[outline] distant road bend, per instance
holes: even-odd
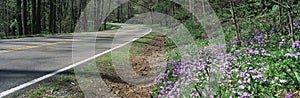
[[[103,53],[103,52],[111,50],[115,47],[126,44],[147,34],[153,30],[151,28],[133,25],[127,24],[113,24],[122,26],[122,29],[116,30],[98,32],[82,33],[76,34],[77,36],[82,34],[82,38],[78,40],[73,40],[73,35],[63,35],[43,37],[33,38],[9,39],[0,39],[0,98],[9,95],[30,85],[47,78],[60,72],[71,68],[78,65],[74,65],[72,59],[72,45],[73,41],[81,41],[85,43],[83,44],[88,46],[95,45],[95,54]],[[123,39],[117,39],[121,42],[113,46],[112,44],[113,40],[116,33],[120,33]],[[96,41],[83,37],[87,34],[93,34],[97,35]],[[79,61],[87,58],[78,59],[78,63]]]

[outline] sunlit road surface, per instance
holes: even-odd
[[[77,61],[72,61],[72,45],[74,41],[81,42],[86,46],[95,45],[95,54],[101,53],[112,48],[127,42],[133,39],[133,38],[137,38],[151,31],[151,29],[146,27],[137,26],[131,25],[122,25],[122,28],[118,30],[105,31],[101,32],[95,32],[83,33],[77,34],[77,37],[83,35],[79,38],[73,39],[73,35],[64,35],[43,37],[33,38],[9,39],[4,39],[0,40],[0,93],[6,91],[25,83],[48,74],[58,70],[66,67]],[[118,39],[120,43],[112,45],[113,40],[116,33],[120,34],[125,37]],[[86,35],[97,35],[96,39],[85,38]],[[77,60],[79,61],[86,58],[81,58]]]

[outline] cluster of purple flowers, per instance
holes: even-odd
[[[171,97],[179,94],[179,90],[175,90],[181,85],[194,83],[199,84],[200,88],[193,88],[190,96],[197,97],[204,96],[203,92],[208,93],[208,96],[213,97],[216,95],[216,92],[212,92],[214,88],[209,88],[212,83],[218,83],[213,85],[227,86],[231,85],[227,88],[231,88],[233,93],[241,97],[249,97],[252,95],[244,89],[253,81],[258,80],[267,81],[267,77],[263,77],[262,70],[263,72],[266,68],[263,63],[259,65],[261,66],[257,69],[243,65],[237,64],[238,59],[230,53],[226,54],[218,54],[216,48],[212,46],[213,47],[208,47],[200,49],[197,53],[199,55],[186,55],[188,59],[180,62],[176,62],[172,61],[172,62],[168,64],[172,67],[168,70],[164,74],[163,72],[157,80],[157,84],[163,83],[163,85],[160,89],[160,93],[158,97],[165,97],[163,96]],[[173,80],[165,80],[166,75],[168,77],[176,77],[179,79]],[[233,81],[238,78],[238,85],[234,86],[229,84],[233,84]],[[249,50],[248,52],[251,54],[259,54],[255,51]],[[222,75],[218,78],[218,70]],[[261,50],[265,53],[266,53],[266,50]],[[217,81],[221,79],[223,81]]]
[[[298,57],[300,54],[300,52],[296,52],[294,53],[286,53],[285,56],[288,57]]]
[[[217,52],[218,50],[214,47],[205,47],[207,48],[203,48],[198,51],[192,51],[185,55],[185,60],[178,62],[180,61],[172,61],[165,66],[166,67],[170,66],[172,68],[170,68],[166,71],[165,72],[160,74],[156,81],[157,84],[161,84],[164,85],[160,87],[159,92],[158,98],[165,97],[179,97],[184,95],[180,95],[180,92],[190,92],[189,96],[197,97],[204,96],[208,96],[212,97],[216,95],[216,93],[212,91],[215,89],[212,86],[216,84],[218,85],[218,71],[221,69],[216,66],[219,62],[215,62],[218,61],[222,61],[223,56]],[[228,66],[229,63],[225,63],[221,66]],[[182,89],[188,90],[187,89],[188,86],[189,90],[187,91],[182,91]],[[200,85],[196,87],[191,85],[197,85],[195,84],[199,84]],[[236,59],[234,58],[228,57],[228,58],[232,59]],[[197,53],[197,55],[193,54]]]
[[[220,85],[226,88],[224,89],[230,89],[230,90],[233,94],[234,95],[243,98],[252,96],[251,91],[250,93],[249,89],[255,91],[257,88],[253,84],[257,83],[260,84],[264,83],[269,81],[267,76],[266,76],[262,73],[267,70],[268,70],[269,66],[265,65],[263,62],[259,63],[250,63],[253,62],[248,59],[243,59],[247,57],[251,57],[254,59],[252,60],[261,59],[263,58],[256,58],[251,56],[253,56],[261,54],[267,56],[268,56],[268,51],[263,48],[261,49],[257,49],[245,48],[241,50],[243,51],[237,50],[235,51],[233,55],[231,54],[226,54],[230,57],[235,59],[233,60],[228,59],[226,60],[231,62],[229,67],[225,67],[225,70],[223,70],[224,78],[224,82]]]
[[[256,30],[257,34],[249,40],[241,41],[243,47],[229,53],[223,54],[214,46],[210,46],[202,48],[196,51],[192,51],[184,55],[183,60],[179,61],[172,61],[163,66],[168,68],[165,72],[160,74],[156,80],[156,84],[161,86],[159,89],[158,98],[165,97],[180,97],[184,96],[197,97],[220,97],[219,93],[215,92],[218,91],[223,90],[231,92],[230,94],[224,95],[230,98],[235,97],[246,98],[254,96],[258,97],[257,96],[258,90],[262,88],[261,84],[272,84],[276,83],[283,84],[290,82],[285,79],[269,75],[265,75],[265,72],[269,71],[271,66],[264,61],[270,59],[271,55],[269,51],[266,47],[270,40],[264,39],[269,35],[263,34]],[[294,53],[286,53],[285,56],[288,57],[295,57],[300,55],[300,52],[296,52]],[[295,41],[290,48],[299,48],[300,41]],[[278,46],[283,46],[287,44],[284,42],[280,42]],[[229,46],[234,47],[238,42],[233,42]],[[286,94],[288,98],[292,96],[291,94]],[[289,68],[288,72],[292,71]]]
[[[300,32],[300,24],[299,26],[300,22],[294,22],[293,25],[298,28],[298,32]]]
[[[296,57],[300,56],[300,52],[292,52],[288,53],[284,53],[286,54],[283,56],[288,57]],[[292,43],[291,48],[292,49],[300,49],[300,41],[296,41]]]
[[[265,44],[271,41],[264,38],[267,37],[267,34],[263,34],[258,30],[254,30],[254,33],[256,33],[254,37],[252,38],[250,38],[246,40],[240,40],[234,41],[230,43],[230,47],[229,48],[237,46],[239,43],[242,47],[246,47],[253,48],[259,46],[266,47],[264,46],[268,46]]]
[[[294,43],[293,41],[292,48],[300,48],[300,41],[295,41]]]

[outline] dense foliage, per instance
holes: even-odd
[[[169,50],[169,63],[161,66],[168,69],[156,79],[156,87],[153,96],[158,98],[165,97],[204,97],[235,98],[235,97],[246,98],[250,97],[253,98],[259,97],[266,98],[280,97],[293,98],[299,97],[300,83],[300,63],[299,58],[300,54],[299,41],[300,31],[297,12],[299,12],[299,6],[298,1],[290,2],[279,2],[285,5],[289,5],[295,8],[291,11],[296,14],[292,17],[294,21],[290,23],[288,13],[288,9],[283,8],[272,1],[260,1],[246,0],[244,1],[235,1],[235,6],[237,18],[237,25],[229,19],[233,17],[230,13],[232,10],[228,2],[224,1],[211,1],[212,5],[215,9],[222,22],[223,28],[226,35],[227,44],[225,45],[227,50],[225,54],[218,54],[220,53],[215,46],[211,46],[204,40],[197,36],[201,36],[202,32],[200,24],[196,24],[189,19],[185,23],[187,27],[195,38],[199,38],[198,44],[202,48],[187,50],[193,52],[181,54],[178,50]],[[291,37],[289,27],[292,24],[295,39]],[[234,26],[239,26],[242,32],[238,32],[241,38],[237,38],[236,34],[238,29]],[[180,60],[180,58],[189,58],[187,59]]]
[[[204,92],[212,91],[209,88],[208,83],[212,82],[217,80],[211,80],[209,75],[220,71],[223,75],[220,77],[221,81],[218,81],[218,91],[211,93],[212,96],[219,97],[237,97],[235,96],[244,97],[271,97],[290,96],[294,96],[293,93],[299,90],[300,78],[299,74],[300,70],[299,64],[300,48],[300,41],[290,42],[283,39],[269,39],[277,35],[268,35],[255,30],[256,35],[249,39],[241,42],[243,46],[238,46],[235,41],[228,45],[228,53],[219,55],[214,46],[209,46],[198,50],[196,56],[193,51],[189,56],[187,60],[181,61],[172,61],[166,65],[169,70],[161,74],[157,81],[158,86],[155,90],[158,92],[157,97],[174,97],[178,96],[205,97],[202,90],[208,90]],[[179,89],[181,85],[186,85],[183,83],[196,83],[190,85],[196,85],[192,93],[185,95]],[[216,69],[215,64],[221,64]],[[221,59],[222,63],[218,63]]]

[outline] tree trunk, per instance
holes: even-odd
[[[99,26],[101,25],[101,22],[100,25],[99,24],[99,15],[100,17],[99,13],[100,15],[99,11],[99,7],[102,5],[99,6],[99,1],[97,0],[93,2],[95,2],[95,10],[94,14],[95,13],[94,20],[94,24],[93,28],[94,26],[94,31],[98,31],[99,30]]]
[[[131,3],[129,1],[127,4],[128,9],[127,7],[127,15],[128,13],[127,17],[128,21],[131,17]]]
[[[120,23],[121,12],[120,9],[122,8],[118,7],[120,8],[117,8],[117,22]]]
[[[288,12],[289,19],[289,23],[290,29],[289,27],[290,30],[289,35],[293,40],[294,41],[295,41],[294,32],[294,27],[293,26],[294,20],[293,16],[294,18],[293,12],[293,8],[291,7]]]
[[[103,18],[104,20],[106,16],[106,13],[103,12],[108,10],[106,9],[104,9],[104,1],[100,1],[101,6],[100,4],[101,8],[101,9],[98,10],[101,11],[100,14],[100,20],[97,22],[101,25],[99,26],[102,27]],[[104,29],[100,28],[100,29],[105,30],[105,27]],[[105,24],[104,23],[104,25],[105,25]]]
[[[55,33],[55,23],[56,25],[55,20],[56,22],[55,17],[55,7],[54,6],[55,0],[49,0],[50,9],[49,20],[48,18],[49,22],[49,32],[54,33]]]
[[[87,16],[86,12],[82,11],[84,12],[83,15],[83,24],[84,28],[83,26],[83,31],[87,31],[88,30],[87,27]],[[87,1],[86,0],[82,0],[82,8],[80,9],[84,10],[87,4]]]
[[[62,19],[63,21],[62,17],[63,19],[62,14],[62,9],[63,11],[62,6],[62,2],[64,1],[58,1],[59,6],[58,9],[59,9],[58,12],[59,26],[59,33],[62,33],[62,27],[63,29],[62,24]]]
[[[4,6],[3,2],[0,2],[0,9],[1,7],[0,11],[3,13],[0,13],[0,17],[1,19],[0,20],[2,21],[2,25],[4,24],[4,19],[3,18],[5,14],[4,13],[4,7],[2,6]],[[2,26],[0,27],[0,32],[4,32],[4,26]],[[1,35],[0,37],[2,37]]]
[[[231,0],[230,0],[231,12],[233,18],[233,22],[236,28],[236,36],[238,41],[240,41],[240,30],[239,26],[237,22],[237,19],[235,9],[235,5],[233,1]]]
[[[23,34],[24,36],[23,29],[22,25],[23,27],[22,22],[22,9],[21,11],[22,7],[21,0],[16,0],[17,5],[16,8],[17,6],[16,10],[17,8],[16,14],[17,12],[17,21],[18,25],[17,23],[18,27],[18,35]]]
[[[46,15],[47,10],[46,6],[47,2],[45,1],[43,2],[42,3],[42,17],[41,30],[44,30],[47,31],[45,30],[49,31],[45,28],[47,28],[47,24],[46,20],[47,22]]]
[[[104,30],[107,30],[107,19],[105,19],[104,22]]]
[[[283,10],[282,7],[279,7],[279,24],[284,23],[282,22],[283,16],[282,18],[283,14]],[[279,25],[279,31],[282,35],[283,30],[281,29],[283,29],[282,25]],[[283,0],[278,0],[279,3],[283,2],[281,1]]]
[[[41,32],[41,12],[42,6],[41,1],[43,0],[37,0],[37,10],[35,11],[37,11],[36,15],[37,13],[36,18],[36,34],[40,34]]]
[[[7,17],[8,16],[3,16],[4,26],[4,30],[6,38],[8,35],[9,27],[7,22],[9,21]],[[4,11],[4,15],[8,15],[7,12],[7,1],[5,0],[3,1]]]
[[[23,27],[23,33],[24,35],[28,34],[28,30],[27,19],[28,19],[27,12],[27,0],[23,0],[23,10],[22,8],[23,12],[22,10],[23,16],[23,25],[24,29]]]
[[[120,7],[120,22],[124,23],[122,22],[124,21],[123,14],[123,4],[121,4]]]
[[[32,32],[33,34],[37,34],[37,32],[36,25],[37,27],[36,23],[37,17],[36,18],[37,13],[36,15],[37,10],[36,12],[36,7],[37,3],[36,5],[36,0],[32,0],[32,26],[31,24]]]

